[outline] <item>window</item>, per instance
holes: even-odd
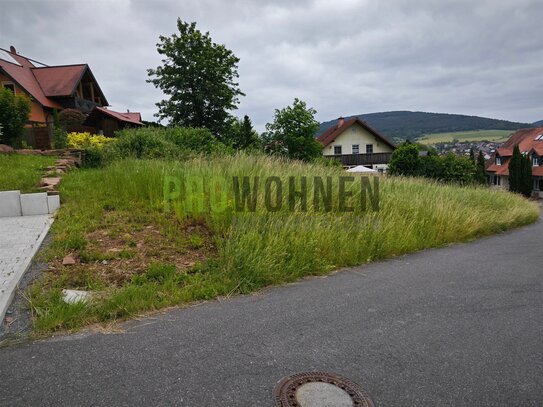
[[[536,167],[540,165],[539,161],[539,157],[535,155],[532,156],[533,162],[533,166]]]
[[[500,176],[496,175],[495,176],[494,174],[492,182],[494,186],[500,186],[501,184],[501,180]]]
[[[4,88],[9,90],[13,93],[15,93],[15,85],[12,83],[7,82],[3,82],[2,84]]]
[[[495,164],[498,165],[502,165],[501,158],[500,156],[496,156],[495,159]]]
[[[537,141],[543,141],[543,134],[539,135],[534,139]]]
[[[353,144],[352,147],[352,154],[359,154],[359,144]]]
[[[366,154],[373,154],[373,144],[367,144],[366,147]]]
[[[342,147],[341,145],[338,145],[334,146],[334,154],[337,155],[341,155],[342,153]]]

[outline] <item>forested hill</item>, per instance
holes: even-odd
[[[406,139],[414,139],[425,134],[462,131],[479,130],[515,130],[519,128],[532,127],[534,124],[513,122],[502,120],[473,116],[439,113],[418,112],[404,111],[392,111],[357,115],[357,116],[365,121],[389,138],[398,141]],[[336,120],[325,122],[320,125],[319,134],[334,124]],[[350,116],[345,118],[347,119],[355,116]]]
[[[535,127],[542,126],[543,126],[543,120],[539,120],[541,121],[534,122],[533,124]]]

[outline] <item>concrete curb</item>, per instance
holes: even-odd
[[[59,195],[52,195],[45,192],[35,193],[21,194],[20,191],[0,191],[0,217],[30,216],[51,214],[55,212],[60,205],[60,200]]]
[[[15,293],[15,291],[22,277],[26,272],[30,266],[34,257],[39,249],[54,220],[54,216],[50,215],[45,220],[43,227],[36,240],[32,245],[32,249],[28,255],[16,270],[13,277],[6,286],[4,294],[0,295],[0,323],[3,323],[4,317],[7,310],[10,305]]]

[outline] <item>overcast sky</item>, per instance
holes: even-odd
[[[410,110],[470,114],[526,122],[543,119],[543,37],[541,25],[543,10],[543,0],[338,0],[254,1],[232,0],[71,0],[0,0],[0,47],[7,48],[13,44],[21,54],[51,65],[88,62],[113,109],[141,111],[145,120],[154,120],[155,102],[161,99],[161,93],[147,82],[146,68],[158,66],[160,58],[156,51],[157,36],[175,33],[177,16],[186,21],[196,21],[201,30],[210,32],[215,42],[223,43],[241,59],[239,69],[241,89],[245,94],[236,115],[248,114],[260,130],[272,118],[274,109],[290,104],[295,97],[301,98],[318,111],[317,118],[322,121],[353,114],[395,110]]]

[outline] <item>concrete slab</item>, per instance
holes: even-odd
[[[24,216],[45,215],[49,213],[47,197],[47,193],[44,192],[40,193],[21,194],[20,197],[22,211],[22,215]]]
[[[13,297],[16,288],[21,278],[31,263],[32,259],[38,250],[50,227],[54,219],[51,215],[41,215],[37,216],[28,216],[6,217],[0,218],[0,321],[2,321],[6,311]]]
[[[47,197],[48,211],[49,214],[53,214],[60,206],[60,196],[58,195],[48,195]]]
[[[22,214],[21,204],[20,197],[20,191],[0,191],[0,217],[6,217],[21,216]]]

